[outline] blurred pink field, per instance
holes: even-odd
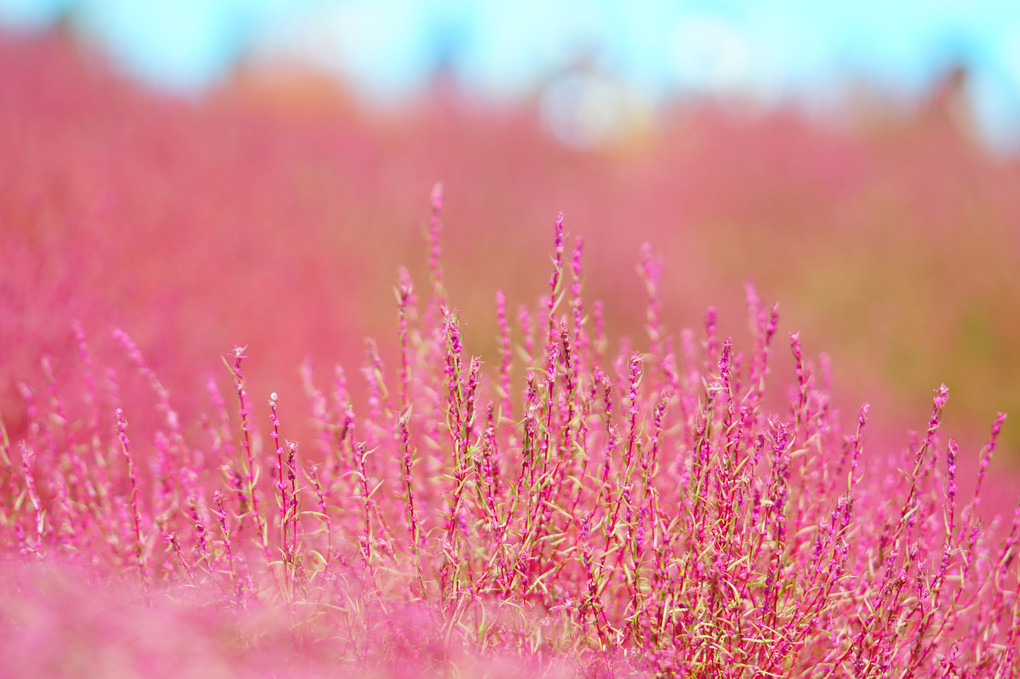
[[[5,427],[0,532],[4,547],[1,656],[16,676],[538,676],[757,676],[882,676],[1017,676],[1017,431],[1007,424],[979,500],[971,502],[998,437],[997,411],[1018,411],[1020,272],[1017,268],[1020,165],[985,156],[937,103],[908,115],[862,118],[852,131],[836,131],[783,111],[744,121],[711,106],[677,106],[656,129],[603,152],[574,152],[553,144],[526,110],[493,111],[441,92],[403,115],[369,116],[338,94],[285,90],[250,75],[198,102],[168,101],[125,84],[61,38],[0,41],[0,409]],[[430,187],[443,180],[441,286],[430,258]],[[576,279],[572,239],[557,235],[552,265],[548,254],[555,211],[564,210],[568,235],[583,237],[583,275]],[[782,302],[781,324],[743,287],[749,276],[764,299]],[[826,349],[832,364],[797,357],[796,328],[809,358]],[[865,399],[873,404],[865,439],[856,412]],[[718,308],[719,328],[703,322],[708,305]],[[498,319],[497,288],[505,293],[507,322]],[[334,364],[343,364],[347,382],[335,389]]]
[[[527,113],[468,109],[440,97],[396,119],[364,116],[338,98],[324,102],[241,84],[198,105],[156,99],[121,83],[58,39],[32,43],[7,40],[0,66],[2,89],[2,273],[3,363],[0,390],[9,427],[19,429],[17,382],[34,380],[40,354],[65,355],[72,342],[68,319],[77,317],[100,343],[118,326],[133,336],[174,394],[190,393],[221,372],[217,355],[240,343],[257,359],[257,391],[295,392],[295,367],[308,355],[323,367],[362,354],[362,336],[391,337],[394,317],[390,289],[400,264],[421,273],[425,196],[437,179],[447,187],[445,264],[455,304],[474,320],[464,331],[483,356],[491,358],[496,334],[492,294],[501,286],[513,305],[533,299],[545,256],[534,254],[555,211],[564,210],[572,232],[587,238],[591,294],[606,300],[613,337],[642,322],[638,306],[614,303],[641,293],[632,265],[645,241],[666,259],[663,307],[668,327],[696,326],[707,305],[716,305],[724,319],[743,318],[742,282],[751,276],[763,293],[782,302],[785,316],[832,357],[840,392],[882,401],[897,432],[903,419],[924,417],[916,396],[945,381],[953,390],[957,411],[949,417],[975,446],[997,409],[1016,410],[1020,321],[1008,309],[1020,308],[1018,166],[981,155],[937,110],[911,119],[876,120],[850,134],[820,129],[781,112],[744,124],[709,109],[680,109],[667,116],[656,136],[604,153],[576,153],[551,144]]]

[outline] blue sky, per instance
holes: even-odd
[[[906,0],[858,0],[848,3],[795,0],[717,0],[709,3],[690,0],[527,0],[476,2],[465,0],[77,0],[0,0],[0,26],[38,31],[66,14],[82,32],[104,46],[126,71],[161,88],[193,93],[219,81],[239,58],[301,60],[335,73],[372,101],[398,101],[424,85],[438,64],[447,65],[470,90],[495,98],[510,98],[529,91],[543,78],[583,58],[610,77],[652,101],[687,93],[741,92],[769,101],[779,98],[822,99],[848,75],[866,79],[909,99],[949,62],[962,58],[973,68],[973,91],[978,117],[989,137],[1020,139],[1020,6],[1016,1]]]

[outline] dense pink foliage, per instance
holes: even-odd
[[[285,124],[223,95],[200,106],[156,100],[121,85],[61,44],[0,45],[0,81],[7,85],[0,141],[11,162],[0,165],[2,379],[0,473],[0,662],[17,676],[427,676],[1016,677],[1020,506],[988,470],[1005,416],[975,445],[942,436],[948,393],[942,386],[908,442],[871,434],[868,405],[846,420],[837,409],[824,362],[815,362],[750,284],[743,291],[748,330],[733,331],[736,302],[709,311],[699,332],[669,330],[698,278],[739,291],[730,278],[754,251],[760,277],[782,289],[781,270],[823,265],[829,244],[802,224],[825,221],[863,249],[876,243],[889,215],[841,214],[839,207],[879,192],[873,174],[916,180],[909,139],[861,146],[779,116],[742,131],[709,117],[677,122],[662,137],[662,151],[584,157],[546,145],[527,119],[459,113],[441,99],[415,122],[368,122],[345,108],[340,121],[303,113]],[[928,147],[991,177],[985,198],[1009,214],[998,184],[1013,171],[978,161],[960,139]],[[959,241],[922,200],[899,215],[908,248],[918,213],[937,255]],[[556,200],[572,209],[554,220],[551,265],[537,247]],[[426,167],[447,177],[426,202],[413,191]],[[485,154],[513,165],[507,175],[474,167]],[[692,149],[691,129],[706,133],[712,150]],[[672,228],[676,217],[717,231]],[[811,201],[793,196],[795,181],[808,184]],[[1007,318],[992,335],[1007,338],[1013,327]],[[764,156],[742,158],[747,141]]]
[[[958,496],[958,443],[938,436],[949,390],[938,389],[926,430],[888,460],[865,449],[866,404],[846,433],[795,332],[790,339],[796,378],[782,413],[764,406],[777,316],[747,287],[752,344],[743,352],[717,334],[715,310],[709,310],[702,339],[664,334],[658,317],[660,270],[645,251],[648,349],[611,351],[583,296],[581,243],[570,260],[562,215],[556,219],[553,266],[547,293],[518,329],[504,324],[503,361],[487,369],[464,343],[457,314],[446,306],[438,237],[433,237],[433,276],[421,295],[405,275],[398,290],[399,365],[388,370],[372,344],[363,371],[369,387],[366,403],[354,403],[341,368],[324,379],[305,369],[306,391],[319,434],[302,449],[286,437],[285,415],[304,408],[270,393],[268,423],[261,426],[251,408],[243,347],[226,360],[237,400],[233,417],[212,383],[212,412],[195,421],[181,420],[157,377],[125,333],[115,332],[150,389],[160,424],[151,439],[132,440],[128,417],[146,404],[122,402],[114,379],[97,387],[84,335],[79,332],[81,383],[57,383],[46,361],[47,392],[22,388],[29,407],[25,437],[3,443],[2,541],[15,561],[59,564],[102,587],[137,589],[127,597],[177,616],[175,600],[210,608],[209,623],[232,630],[216,660],[227,665],[251,661],[238,647],[263,648],[258,612],[267,609],[288,630],[274,659],[291,668],[438,676],[492,659],[530,672],[587,676],[1015,676],[1020,603],[1017,594],[1020,506],[1001,528],[985,526],[976,511],[984,475],[1005,416],[996,419],[972,497]],[[37,578],[60,577],[25,566],[6,576],[28,607],[10,611],[29,620]],[[166,651],[116,643],[117,662],[130,669],[149,651],[160,661]],[[68,671],[82,640],[73,626],[53,672]],[[78,401],[92,414],[81,422],[67,419],[67,401]],[[438,234],[439,192],[434,194],[434,234]],[[161,618],[145,612],[141,619],[159,629]],[[55,603],[43,595],[40,616]]]

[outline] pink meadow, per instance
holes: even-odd
[[[751,134],[772,158],[790,152],[785,173],[764,172],[729,128],[716,131],[696,175],[669,155],[647,166],[625,155],[584,158],[549,149],[520,121],[444,125],[442,102],[413,131],[457,130],[414,148],[421,157],[441,156],[455,179],[423,201],[406,166],[378,190],[369,177],[386,169],[387,135],[348,114],[341,125],[311,119],[277,138],[276,121],[220,100],[195,108],[145,97],[44,43],[2,48],[0,79],[22,98],[1,111],[0,141],[16,162],[0,169],[8,199],[1,201],[0,523],[0,668],[15,677],[1017,677],[1020,504],[994,458],[1006,415],[989,416],[981,443],[944,430],[954,408],[981,409],[943,386],[911,397],[927,411],[896,439],[872,425],[889,395],[840,413],[845,396],[810,334],[779,330],[779,311],[749,283],[742,290],[748,329],[731,337],[731,304],[709,309],[698,324],[680,310],[714,301],[677,282],[704,271],[727,279],[722,264],[692,265],[702,251],[740,259],[731,232],[648,226],[677,197],[693,215],[725,209],[735,223],[755,223],[757,192],[782,199],[787,174],[810,176],[817,203],[774,213],[766,250],[749,230],[747,251],[785,271],[800,262],[786,243],[812,240],[788,216],[821,214],[839,222],[840,205],[879,205],[881,179],[864,183],[866,159],[831,138],[816,157],[801,130],[781,117]],[[533,217],[543,184],[558,182],[558,167],[581,171],[582,215]],[[539,158],[514,188],[472,174],[479,143],[500,159]],[[1009,216],[1008,171],[983,166],[983,201]],[[875,142],[869,154],[901,162],[908,187],[921,176],[909,143]],[[933,228],[924,238],[973,265],[980,241],[965,246]],[[685,268],[656,251],[672,237],[701,242]],[[849,239],[867,251],[879,247],[890,211]],[[474,228],[487,202],[508,213],[492,230],[514,236],[504,241]],[[363,301],[383,299],[390,258],[405,257],[388,306]],[[953,161],[924,167],[930,173],[970,157],[964,146],[930,144]],[[1010,314],[997,313],[987,345],[1009,337]],[[947,267],[933,285],[963,289],[958,268]],[[944,296],[949,325],[971,298]],[[963,209],[971,199],[943,191],[939,205]],[[826,248],[815,243],[804,257],[825,269]],[[896,288],[887,274],[875,275],[883,294]],[[632,230],[607,228],[623,215]],[[863,320],[843,318],[836,334]],[[229,331],[242,346],[221,345]],[[423,223],[424,242],[408,235]]]
[[[394,676],[708,676],[730,677],[1015,676],[1019,606],[1017,591],[1020,511],[986,525],[975,512],[1004,415],[998,415],[982,451],[965,451],[939,431],[948,389],[936,389],[928,424],[884,464],[867,443],[868,405],[847,422],[838,415],[796,332],[779,342],[777,307],[764,304],[750,284],[746,291],[752,343],[742,348],[718,333],[711,308],[700,331],[668,335],[660,315],[661,264],[646,246],[641,264],[647,307],[645,336],[612,351],[604,334],[601,303],[584,297],[583,241],[566,237],[563,217],[556,218],[548,290],[538,304],[510,309],[502,292],[493,300],[500,330],[499,360],[485,365],[464,343],[457,311],[448,307],[441,266],[439,188],[433,195],[429,280],[418,284],[402,274],[394,306],[399,359],[387,367],[372,342],[362,369],[369,397],[355,403],[343,367],[324,375],[304,367],[304,397],[250,393],[244,347],[224,356],[229,382],[209,381],[206,414],[182,421],[169,394],[126,333],[113,333],[151,390],[148,404],[120,399],[116,378],[92,362],[82,326],[76,324],[79,381],[59,383],[45,360],[46,389],[22,388],[30,421],[18,441],[4,435],[2,530],[8,595],[5,652],[22,672],[60,675],[112,653],[118,676],[146,676],[149,655],[176,673],[210,653],[227,674]],[[117,601],[109,615],[135,615],[157,635],[193,623],[217,636],[213,649],[182,640],[189,650],[140,650],[123,630],[90,642],[83,626],[124,624],[107,620],[96,596]],[[790,350],[796,370],[782,411],[768,410],[771,355]],[[973,494],[958,492],[957,460],[964,453],[981,460]],[[159,413],[152,436],[136,438],[130,419],[143,408]],[[51,625],[70,637],[36,656],[25,653]],[[315,438],[290,440],[289,421],[312,415]],[[60,608],[82,599],[98,620]],[[252,404],[267,399],[269,420],[254,417]],[[266,667],[250,661],[262,653],[272,658]]]

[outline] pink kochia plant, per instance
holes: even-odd
[[[700,345],[689,331],[672,338],[663,329],[658,294],[662,265],[645,249],[640,270],[646,285],[648,351],[608,352],[599,306],[582,297],[582,241],[567,255],[562,215],[557,220],[549,291],[535,308],[520,307],[514,329],[503,293],[496,294],[499,357],[485,365],[464,346],[458,314],[448,306],[440,266],[440,191],[433,194],[429,260],[432,284],[423,302],[404,271],[397,287],[397,366],[389,372],[374,342],[368,347],[366,404],[356,405],[339,366],[325,395],[309,366],[302,371],[318,436],[299,447],[285,438],[293,401],[269,394],[268,441],[255,418],[240,347],[226,359],[236,396],[234,413],[211,382],[212,414],[189,427],[179,422],[166,392],[126,334],[116,333],[134,364],[153,388],[161,425],[141,441],[128,423],[139,404],[121,403],[114,378],[97,386],[84,335],[76,325],[84,385],[69,408],[46,360],[46,395],[23,386],[31,423],[21,441],[2,440],[0,531],[8,560],[63,565],[91,583],[121,588],[135,581],[148,609],[183,602],[239,619],[232,634],[221,634],[223,659],[282,644],[305,675],[442,676],[534,676],[875,677],[1017,677],[1020,506],[1004,523],[985,526],[977,514],[983,480],[1005,415],[999,414],[984,448],[972,497],[958,493],[958,443],[938,437],[947,388],[937,389],[927,428],[889,470],[864,446],[867,404],[845,434],[795,332],[790,339],[797,375],[784,412],[768,413],[763,405],[778,315],[747,288],[752,345],[743,353],[719,335],[710,309]],[[269,633],[265,610],[287,633]],[[81,422],[71,421],[71,410],[87,411]]]

